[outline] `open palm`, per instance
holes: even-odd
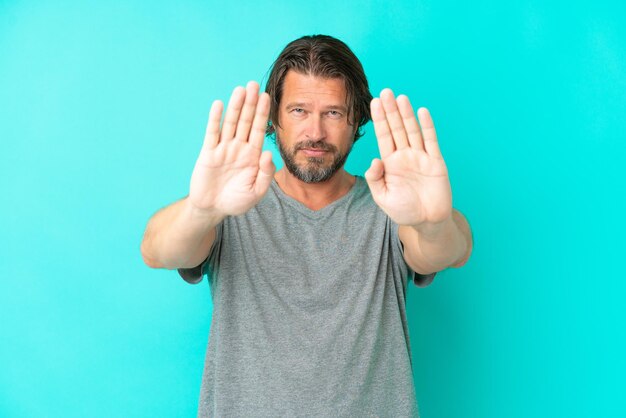
[[[193,206],[200,210],[214,211],[223,215],[238,215],[244,213],[256,204],[267,191],[272,180],[275,169],[270,151],[262,152],[262,149],[269,112],[269,96],[265,93],[258,95],[259,87],[257,83],[251,81],[245,89],[238,87],[233,91],[221,129],[220,124],[223,107],[221,101],[215,101],[211,108],[204,143],[193,172],[190,185],[189,199]]]
[[[396,224],[415,226],[424,223],[436,223],[446,220],[452,212],[452,197],[447,168],[440,151],[432,119],[427,109],[423,108],[418,110],[419,124],[408,98],[402,95],[396,99],[391,90],[386,89],[381,92],[380,98],[373,99],[371,105],[371,113],[382,159],[374,159],[365,176],[375,201]]]

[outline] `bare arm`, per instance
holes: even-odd
[[[448,267],[460,267],[466,263],[470,256],[473,246],[471,232],[469,224],[463,215],[453,208],[452,216],[438,225],[425,225],[421,227],[399,226],[399,235],[404,248],[404,258],[413,271],[424,274],[440,271]]]
[[[211,108],[204,142],[192,174],[189,195],[159,211],[151,218],[146,229],[141,247],[143,259],[149,267],[174,269],[196,267],[207,257],[216,235],[215,227],[227,216],[243,214],[255,205],[268,190],[275,170],[270,151],[262,152],[266,124],[269,116],[269,97],[265,92],[259,96],[259,85],[251,81],[245,89],[238,87],[233,91],[223,123],[220,129],[223,106],[220,101],[215,101]]]
[[[192,268],[202,263],[208,254],[216,236],[215,227],[224,218],[216,214],[204,213],[195,209],[186,197],[158,211],[150,220],[147,226],[141,246],[141,251],[145,264],[153,268]]]
[[[399,236],[404,248],[404,259],[415,272],[426,274],[442,270],[451,266],[460,267],[468,260],[472,248],[471,229],[463,215],[452,208],[452,193],[446,165],[440,151],[432,119],[427,109],[421,107],[418,111],[419,123],[407,97],[401,95],[396,99],[390,89],[384,89],[379,97],[371,101],[371,113],[382,159],[374,159],[366,175],[374,199],[390,218],[399,225]]]

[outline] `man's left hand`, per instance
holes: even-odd
[[[425,107],[418,110],[419,123],[407,96],[401,95],[396,98],[390,89],[383,89],[379,98],[374,98],[371,103],[371,114],[382,159],[374,159],[365,176],[375,201],[396,224],[416,227],[432,225],[446,221],[452,215],[452,194],[447,168],[440,151],[433,122],[429,112]]]

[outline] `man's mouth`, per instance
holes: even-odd
[[[310,157],[323,157],[328,151],[322,149],[316,148],[302,148],[304,149],[299,150],[303,152],[305,156]]]
[[[334,146],[330,144],[326,143],[322,141],[303,141],[296,146],[296,151],[300,151],[307,157],[315,158],[319,158],[324,157],[326,153],[334,151]]]

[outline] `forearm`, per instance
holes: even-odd
[[[400,226],[400,236],[405,248],[405,259],[410,266],[420,273],[428,273],[442,270],[448,267],[460,267],[468,260],[472,247],[471,231],[467,220],[460,212],[453,210],[451,215],[447,220],[437,224],[424,224],[416,226]]]
[[[194,209],[189,203],[187,197],[170,205],[156,213],[148,223],[141,246],[141,250],[144,261],[151,268],[165,268],[172,269],[177,268],[194,267],[200,264],[206,258],[215,238],[215,227],[224,217],[211,212]]]

